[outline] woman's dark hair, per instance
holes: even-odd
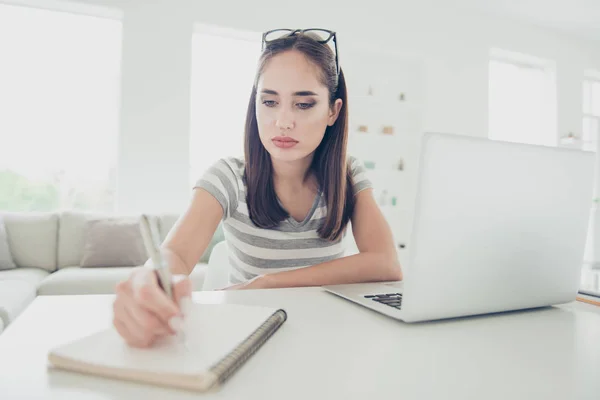
[[[328,88],[330,108],[337,98],[341,99],[343,103],[338,117],[332,126],[327,126],[322,141],[315,151],[309,171],[315,174],[326,203],[327,215],[318,230],[319,237],[334,241],[340,238],[346,227],[354,209],[353,183],[346,159],[348,119],[346,86],[344,76],[341,70],[338,77],[334,53],[328,45],[319,43],[308,33],[284,37],[268,43],[261,55],[248,106],[245,129],[245,169],[244,178],[247,188],[247,204],[250,218],[255,225],[262,228],[273,228],[289,216],[278,201],[273,180],[273,169],[270,156],[260,140],[256,114],[257,83],[269,60],[278,54],[292,50],[300,52],[320,70],[320,80]]]

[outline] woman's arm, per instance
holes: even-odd
[[[365,189],[356,195],[355,209],[351,220],[354,237],[360,253],[304,268],[264,275],[248,283],[246,288],[309,286],[317,286],[365,282],[390,281],[401,280],[403,276],[394,243],[392,233],[373,196],[372,189]]]
[[[196,188],[194,192],[189,206],[186,211],[178,220],[170,231],[161,247],[161,251],[167,263],[172,274],[184,274],[189,275],[206,249],[211,239],[214,234],[223,215],[223,209],[215,197],[202,188]]]

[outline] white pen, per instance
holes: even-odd
[[[164,290],[168,297],[175,301],[175,299],[171,284],[172,283],[171,276],[168,266],[161,254],[160,249],[160,241],[159,234],[150,222],[149,217],[145,214],[143,214],[140,222],[141,224],[141,231],[145,247],[152,261],[153,267],[157,276],[159,286]],[[185,339],[184,333],[181,325],[177,331],[177,335],[183,343]]]

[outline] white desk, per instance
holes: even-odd
[[[547,400],[600,399],[600,307],[579,303],[532,311],[411,325],[398,322],[345,301],[316,288],[195,293],[195,301],[212,303],[227,302],[285,307],[289,315],[287,322],[226,384],[221,391],[202,397],[220,399],[390,399],[542,399]],[[87,376],[46,368],[46,354],[50,347],[110,325],[112,295],[71,296],[39,297],[0,337],[0,399],[37,399],[199,399],[196,393]]]

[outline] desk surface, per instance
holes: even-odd
[[[329,294],[318,288],[194,293],[194,301],[206,303],[235,303],[285,307],[289,320],[219,391],[202,397],[220,399],[363,399],[367,396],[407,399],[561,399],[600,399],[600,308],[578,302],[535,310],[417,324],[407,324],[393,320]],[[113,297],[109,295],[86,295],[82,296],[40,296],[0,337],[0,398],[5,399],[130,399],[136,397],[147,399],[198,399],[197,393],[106,379],[47,369],[46,354],[51,347],[110,325]]]

